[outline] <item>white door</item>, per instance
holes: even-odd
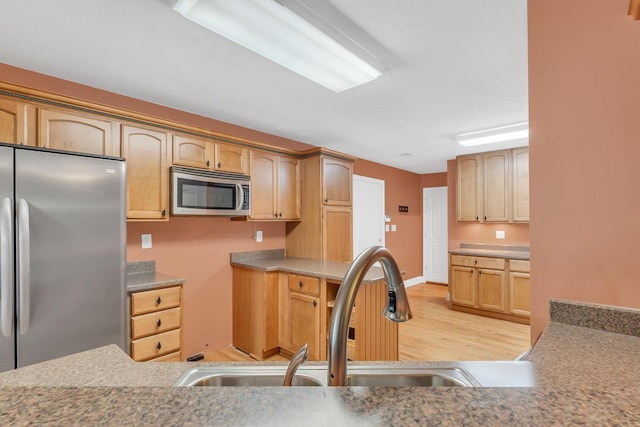
[[[353,175],[353,255],[355,259],[361,252],[371,246],[385,246],[385,234],[384,221],[385,215],[384,180],[376,179],[357,175]]]
[[[423,274],[425,281],[439,283],[448,283],[448,244],[447,187],[423,188],[423,256],[424,262],[423,269]]]

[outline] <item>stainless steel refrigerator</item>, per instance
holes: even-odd
[[[125,203],[125,163],[119,159],[78,155],[55,151],[0,144],[0,372],[113,343],[125,349],[126,218]]]

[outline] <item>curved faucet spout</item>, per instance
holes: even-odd
[[[354,261],[348,270],[344,278],[337,294],[331,318],[328,336],[328,385],[333,386],[344,386],[346,379],[348,329],[352,310],[358,290],[366,273],[373,264],[380,261],[385,275],[388,293],[388,302],[383,314],[387,319],[397,322],[407,321],[412,317],[400,271],[389,250],[381,246],[373,246],[362,252]]]

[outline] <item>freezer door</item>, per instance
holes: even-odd
[[[14,319],[14,289],[13,256],[14,243],[13,232],[13,147],[0,147],[0,372],[15,369],[15,339],[13,323]]]
[[[15,150],[15,168],[17,251],[17,366],[19,367],[113,343],[124,347],[126,235],[124,191],[125,169],[124,162],[112,160],[30,150]]]

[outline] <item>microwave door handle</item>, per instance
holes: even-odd
[[[242,207],[244,203],[244,193],[242,187],[242,185],[237,183],[236,186],[236,198],[237,202],[236,206],[236,210],[240,210]]]
[[[13,228],[12,223],[13,219],[12,208],[12,200],[9,198],[4,198],[0,204],[0,332],[6,337],[11,337],[13,333],[14,290],[13,275]]]

